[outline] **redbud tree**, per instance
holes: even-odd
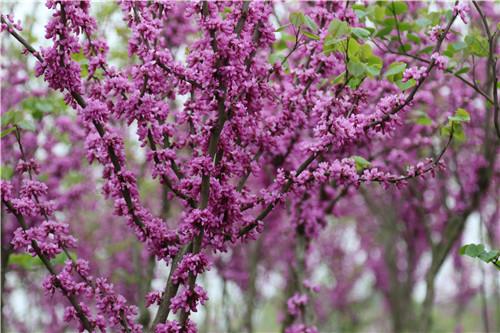
[[[1,116],[2,330],[20,332],[235,332],[278,331],[289,333],[377,330],[396,332],[465,329],[492,331],[500,330],[500,282],[497,270],[500,266],[499,152],[498,45],[500,9],[494,2],[413,2],[133,1],[103,2],[47,0],[45,4],[34,4],[33,14],[19,2],[2,4]],[[478,244],[466,244],[473,232]],[[472,315],[472,324],[460,319]],[[446,282],[441,281],[447,264]]]

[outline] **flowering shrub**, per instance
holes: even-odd
[[[37,296],[33,302],[43,317],[21,322],[7,302],[2,312],[4,326],[22,331],[40,331],[197,332],[201,319],[193,313],[204,312],[206,329],[255,331],[256,309],[266,298],[263,288],[269,276],[278,275],[283,281],[277,318],[283,332],[313,332],[337,330],[357,323],[353,310],[361,301],[354,290],[368,274],[373,280],[373,293],[380,293],[394,332],[431,329],[436,277],[449,256],[462,271],[453,275],[458,289],[451,295],[466,304],[478,288],[469,280],[468,269],[473,265],[456,254],[466,223],[475,214],[481,216],[481,231],[492,244],[500,240],[498,197],[498,145],[500,137],[497,68],[498,13],[492,3],[439,3],[431,9],[426,3],[410,2],[366,3],[322,2],[317,3],[124,1],[96,4],[85,1],[48,1],[43,47],[36,47],[36,37],[11,15],[2,14],[3,50],[8,56],[2,62],[2,292],[13,297],[16,288]],[[209,310],[215,288],[208,276],[223,282],[222,299],[226,300],[228,283],[242,294],[241,311],[223,303],[226,324],[212,323]],[[412,298],[418,282],[425,282],[426,296],[418,305]],[[42,283],[38,273],[43,265],[46,273]],[[4,284],[9,277],[21,285]]]

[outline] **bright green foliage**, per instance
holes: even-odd
[[[331,22],[328,29],[329,35],[332,39],[339,39],[349,34],[350,30],[350,28],[347,22],[338,20],[339,19],[335,19],[331,21]]]
[[[355,27],[351,29],[352,34],[357,37],[363,39],[368,38],[371,34],[369,30],[363,28]]]
[[[399,15],[403,14],[407,12],[408,8],[407,4],[401,1],[395,1],[397,2],[392,2],[387,6],[393,14],[398,15]]]
[[[286,28],[290,26],[290,24],[286,24],[284,25],[283,25],[279,27],[278,28],[276,31],[276,32],[280,32],[285,30]]]
[[[397,81],[396,84],[402,91],[406,90],[414,86],[415,86],[416,82],[414,79],[411,79],[405,82],[400,81],[402,80]]]
[[[14,172],[13,168],[7,165],[0,165],[0,178],[3,180],[9,180],[13,176]]]
[[[310,29],[314,32],[316,32],[318,29],[318,27],[316,23],[310,17],[306,15],[304,15],[304,22],[309,29]]]
[[[477,33],[474,32],[466,36],[464,40],[467,46],[466,50],[471,54],[480,57],[486,57],[489,55],[489,51],[488,42],[486,38],[482,36]]]
[[[464,109],[462,108],[458,108],[456,111],[454,116],[450,116],[449,119],[449,120],[457,122],[469,122],[470,120],[470,116],[468,112]]]
[[[485,250],[484,244],[467,244],[462,246],[459,251],[461,255],[470,256],[468,257],[477,258],[486,263],[492,263],[496,268],[500,270],[500,262],[499,264],[500,256],[500,251],[496,250],[491,250],[489,251]]]
[[[416,117],[414,120],[415,123],[419,125],[426,126],[431,126],[433,123],[433,121],[424,111],[418,110],[415,113]]]
[[[8,127],[10,128],[2,129],[2,131],[0,133],[0,138],[2,138],[11,133],[15,130],[15,127]]]
[[[402,78],[402,74],[405,70],[407,67],[406,63],[399,62],[395,62],[391,64],[390,64],[386,71],[385,70],[384,76],[388,78],[389,81],[393,82]]]
[[[43,265],[43,263],[39,257],[34,257],[27,253],[14,253],[9,256],[8,261],[8,265],[15,265],[27,270],[35,269],[38,267]],[[57,265],[62,265],[68,259],[64,253],[61,253],[51,260],[51,263]],[[70,256],[75,260],[77,259],[76,253],[70,252]]]
[[[379,75],[382,67],[382,60],[373,54],[372,46],[364,41],[373,33],[367,29],[355,27],[350,27],[346,22],[338,20],[333,20],[330,25],[328,30],[328,34],[324,42],[323,49],[326,54],[333,52],[340,52],[344,54],[347,61],[347,71],[350,76],[349,85],[352,88],[356,88],[366,76],[372,78]],[[341,82],[343,76],[338,76],[333,82]]]
[[[468,112],[462,108],[458,108],[453,116],[448,116],[448,122],[441,130],[441,134],[448,137],[448,136],[452,135],[454,140],[459,143],[464,142],[466,138],[463,129],[462,124],[470,121],[470,116]]]
[[[294,12],[290,14],[289,19],[290,22],[293,26],[298,27],[305,23],[305,17],[303,13],[299,12]]]
[[[369,168],[371,164],[369,161],[362,157],[355,155],[357,156],[352,156],[353,161],[354,159],[356,169],[358,172],[362,172],[365,169]]]
[[[24,99],[18,107],[2,114],[1,121],[1,128],[2,128],[0,136],[3,137],[15,131],[16,127],[29,131],[35,131],[37,126],[37,122],[41,121],[46,116],[50,114],[59,115],[66,112],[68,108],[61,97],[55,95],[51,95],[42,98],[38,97],[31,97]]]
[[[305,31],[303,31],[302,34],[311,39],[316,40],[320,40],[320,37],[312,33]]]

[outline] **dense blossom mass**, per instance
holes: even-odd
[[[13,14],[16,4],[2,5],[2,178],[0,182],[2,214],[2,329],[23,332],[45,331],[190,333],[200,331],[243,331],[274,330],[289,333],[366,330],[429,331],[436,320],[433,304],[445,297],[458,305],[459,318],[477,294],[482,298],[482,323],[487,332],[495,324],[488,306],[490,292],[499,293],[498,272],[500,252],[499,161],[498,45],[500,9],[494,2],[413,2],[131,1],[105,2],[46,0],[47,16],[27,17],[24,25]],[[452,262],[453,291],[440,291],[437,278],[445,262]],[[465,229],[476,222],[482,244],[462,248]],[[481,283],[472,278],[477,267],[458,253],[476,257],[492,265],[481,266]],[[33,314],[26,320],[13,305],[27,301]],[[463,329],[459,320],[443,330]],[[367,322],[376,310],[383,320]]]

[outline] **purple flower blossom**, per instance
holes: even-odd
[[[447,57],[443,56],[436,52],[431,55],[431,59],[434,60],[436,65],[438,69],[442,71],[445,70],[448,63],[448,61]]]
[[[468,23],[468,14],[470,10],[470,8],[468,4],[463,2],[460,2],[453,7],[453,14],[455,15],[459,15],[463,22],[466,24]]]
[[[308,299],[307,295],[303,294],[296,293],[296,294],[289,299],[288,298],[287,305],[288,311],[291,315],[295,316],[299,316],[300,312],[301,312],[303,307],[307,304],[308,300]]]
[[[402,82],[406,82],[411,79],[413,79],[418,82],[419,81],[423,79],[427,76],[427,68],[423,66],[419,67],[413,67],[406,69],[404,73],[403,74]]]

